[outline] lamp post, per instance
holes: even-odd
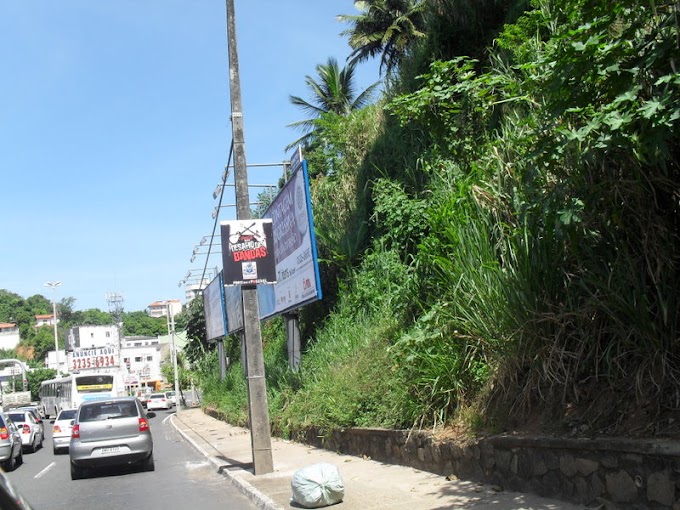
[[[58,343],[57,320],[56,302],[55,298],[56,288],[61,284],[60,280],[55,282],[46,282],[44,286],[50,287],[52,290],[53,319],[54,323],[54,333],[55,351],[55,355],[57,375],[58,376],[60,372],[59,367],[59,356]]]
[[[175,337],[174,315],[172,312],[170,301],[165,304],[167,305],[168,319],[168,326],[172,341],[173,368],[174,376],[174,387],[176,403],[176,413],[179,414],[181,406],[180,388],[178,374],[178,366],[177,351]]]

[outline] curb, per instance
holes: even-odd
[[[211,463],[215,468],[216,472],[224,477],[238,490],[247,497],[261,510],[286,510],[278,505],[267,496],[258,490],[246,481],[241,478],[234,475],[227,469],[229,465],[211,455],[197,442],[191,437],[175,423],[176,419],[182,420],[174,413],[169,420],[172,425],[179,434]]]

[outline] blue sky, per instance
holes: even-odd
[[[46,281],[62,281],[54,296],[75,298],[75,309],[108,309],[106,293],[122,293],[125,311],[138,311],[157,300],[184,299],[184,290],[177,285],[190,269],[204,266],[205,254],[189,262],[195,245],[212,231],[213,192],[226,165],[231,137],[225,0],[0,0],[0,226],[0,287],[28,298],[36,293],[52,298]],[[351,50],[340,33],[347,26],[335,20],[335,15],[355,13],[351,0],[235,0],[247,164],[278,163],[288,157],[283,148],[300,134],[285,126],[306,116],[288,102],[289,94],[310,98],[304,83],[305,75],[315,76],[315,66],[333,56],[342,64]],[[361,90],[379,79],[376,63],[359,64],[356,79]],[[254,168],[249,171],[249,183],[276,183],[281,170]],[[220,219],[234,219],[234,209],[222,209]],[[218,254],[208,260],[210,267],[222,266]]]

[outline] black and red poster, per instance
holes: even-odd
[[[221,236],[223,267],[223,285],[271,284],[276,282],[276,269],[275,265],[272,220],[268,219],[242,220],[221,222]]]

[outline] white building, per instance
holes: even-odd
[[[19,329],[16,324],[12,323],[6,323],[0,322],[0,349],[8,350],[13,349],[19,344],[20,340],[20,336]]]
[[[148,313],[151,317],[168,317],[168,315],[173,317],[181,313],[182,309],[182,305],[180,300],[175,299],[171,300],[157,301],[152,303],[147,307]]]
[[[118,328],[113,325],[94,325],[92,326],[79,326],[69,329],[67,339],[67,345],[69,350],[84,349],[89,349],[110,346],[119,346],[119,335]]]
[[[69,371],[67,356],[67,352],[61,349],[58,353],[58,368],[57,365],[57,356],[55,355],[55,351],[49,351],[46,353],[45,364],[45,368],[56,370],[60,373],[68,373]]]
[[[68,333],[68,352],[59,351],[59,368],[62,373],[95,369],[106,371],[113,369],[123,372],[126,386],[132,388],[160,383],[167,383],[163,376],[161,369],[164,364],[168,363],[172,364],[172,355],[173,339],[178,352],[182,350],[187,341],[185,332],[155,337],[138,336],[123,337],[118,344],[118,328],[112,326],[79,326],[70,329]],[[56,357],[54,351],[49,351],[45,363],[47,368],[56,369]]]
[[[202,296],[203,288],[204,290],[211,281],[205,280],[203,284],[197,283],[191,283],[185,285],[185,301],[187,304],[197,297]]]
[[[122,356],[124,368],[127,373],[126,380],[126,384],[130,386],[141,385],[145,385],[157,381],[163,381],[163,376],[161,372],[161,366],[169,355],[169,350],[168,346],[159,342],[158,338],[154,337],[127,337],[123,338]]]
[[[43,314],[41,315],[35,315],[36,327],[49,326],[54,326],[55,321],[53,314]],[[59,321],[57,318],[57,324]]]

